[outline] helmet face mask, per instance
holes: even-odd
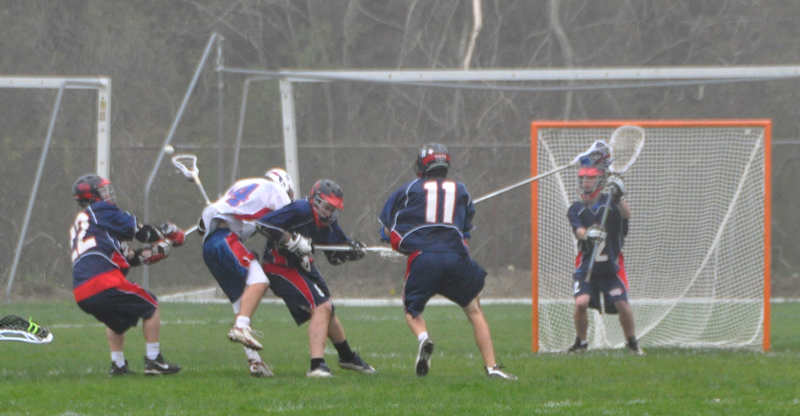
[[[73,197],[80,206],[85,207],[97,201],[105,201],[112,204],[116,204],[115,191],[110,181],[95,174],[87,174],[77,179],[73,186]]]
[[[440,174],[446,175],[450,165],[450,157],[449,152],[445,146],[435,143],[425,145],[418,153],[415,165],[415,172],[419,178],[426,178],[431,172],[435,170]]]
[[[578,189],[581,199],[585,203],[589,203],[597,198],[605,185],[605,170],[596,166],[587,166],[585,167],[581,167],[578,172]]]
[[[309,201],[318,220],[325,225],[331,225],[336,221],[339,211],[344,209],[343,200],[343,193],[338,184],[330,180],[325,179],[317,181],[313,187],[309,196]]]
[[[293,201],[295,195],[293,182],[291,178],[285,170],[281,168],[273,168],[265,173],[265,177],[271,180],[280,186],[286,192],[292,202]]]

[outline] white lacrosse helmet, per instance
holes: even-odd
[[[273,168],[265,173],[265,177],[271,180],[281,186],[281,188],[285,190],[291,201],[294,201],[294,187],[293,182],[291,178],[285,170],[281,168]]]

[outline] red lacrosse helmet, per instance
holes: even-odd
[[[323,179],[316,182],[312,188],[309,197],[312,207],[319,221],[324,224],[329,225],[336,221],[338,211],[344,209],[343,200],[343,193],[339,185],[332,181],[327,179]]]
[[[115,193],[110,181],[95,174],[89,174],[81,176],[77,179],[73,186],[73,197],[80,206],[85,207],[97,201],[104,201],[115,204]]]
[[[581,199],[584,203],[588,203],[594,200],[598,196],[605,184],[606,172],[602,166],[592,165],[587,166],[582,166],[578,172],[578,188]]]
[[[419,178],[426,178],[431,171],[437,168],[444,169],[443,174],[446,175],[450,165],[450,157],[448,149],[443,145],[435,143],[431,143],[424,146],[418,153],[415,165],[415,172]]]

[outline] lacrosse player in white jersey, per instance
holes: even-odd
[[[263,349],[251,326],[251,318],[269,286],[269,280],[260,265],[257,254],[246,248],[243,242],[255,232],[253,221],[292,202],[294,198],[293,179],[282,169],[276,168],[267,172],[264,178],[253,178],[241,179],[231,186],[221,198],[205,208],[197,229],[204,236],[203,251],[204,261],[225,294],[232,304],[236,319],[227,336],[231,341],[243,344],[248,359],[250,374],[257,377],[274,375],[257,351]]]

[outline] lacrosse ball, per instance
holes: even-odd
[[[166,145],[163,150],[165,154],[170,155],[174,153],[174,149],[173,146],[169,145]]]

